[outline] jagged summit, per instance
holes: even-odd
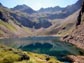
[[[26,6],[28,5],[22,4],[24,5],[18,5],[15,7],[13,8],[18,9],[25,8],[26,9],[31,7]]]
[[[58,6],[53,7],[43,8],[42,8],[38,11],[40,12],[54,12],[63,10],[64,9]]]

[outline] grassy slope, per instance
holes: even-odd
[[[61,28],[58,33],[58,35],[63,36],[67,35],[71,33],[75,27],[77,19],[79,13],[79,9],[78,11],[68,17],[64,20],[64,24],[63,22],[62,25],[59,27]]]
[[[0,45],[0,63],[62,63],[56,59],[56,58],[48,56],[43,54],[39,54],[28,52],[23,51],[15,49],[8,47]],[[25,55],[26,57],[26,58],[22,56]],[[22,58],[24,59],[21,59]]]
[[[14,13],[17,15],[21,14],[19,15],[24,16],[26,17],[25,13],[22,13],[18,12],[20,13],[12,12],[10,9],[3,7],[0,6],[0,11],[7,20],[8,18],[8,21],[4,21],[0,19],[0,38],[3,37],[1,38],[6,37],[4,38],[13,37],[23,37],[28,36],[33,34],[30,28],[25,27],[23,26],[19,23],[18,22],[18,21],[13,18],[13,17],[9,14]],[[1,17],[2,17],[2,16],[1,15]]]
[[[16,28],[10,23],[5,22],[0,20],[0,25],[4,26],[8,29],[13,32],[14,31],[16,31]]]
[[[16,37],[25,36],[32,35],[31,29],[28,28],[23,26],[21,27],[16,24],[12,21],[10,20],[9,22],[5,22],[1,20],[0,21],[0,37],[5,37],[7,35],[8,36],[12,35],[10,36],[15,35]]]

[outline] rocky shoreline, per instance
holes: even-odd
[[[84,63],[84,56],[78,56],[70,55],[65,58],[70,59],[68,60],[72,61],[72,63]]]

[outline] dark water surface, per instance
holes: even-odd
[[[47,36],[45,37],[30,37],[22,38],[8,39],[0,39],[0,43],[3,44],[14,47],[15,48],[19,48],[26,51],[36,52],[37,53],[46,54],[57,57],[60,61],[67,62],[69,62],[69,60],[65,59],[64,56],[69,55],[73,55],[71,54],[75,55],[79,55],[80,53],[80,49],[77,48],[71,44],[66,42],[62,42],[58,40],[60,39],[57,37]]]

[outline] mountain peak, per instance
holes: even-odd
[[[24,4],[22,5],[17,5],[15,8],[14,6],[14,10],[17,10],[20,9],[18,10],[22,9],[26,9],[31,8]]]
[[[57,7],[54,7],[42,8],[38,11],[40,12],[53,12],[62,10],[63,9],[59,6],[55,6]]]
[[[3,6],[1,2],[0,5],[1,6]]]
[[[2,3],[0,3],[0,6],[2,6]]]
[[[17,10],[23,12],[30,14],[31,14],[35,12],[32,8],[24,4],[22,5],[18,5],[15,7],[11,9],[13,10]]]

